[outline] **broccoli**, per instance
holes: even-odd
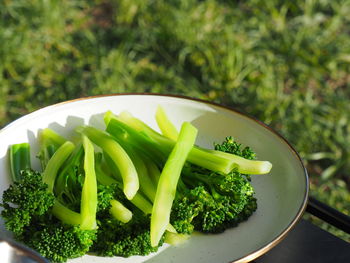
[[[208,171],[201,171],[202,173],[195,171],[188,173],[184,173],[183,180],[189,187],[195,188],[199,186],[203,186],[201,194],[206,197],[203,205],[203,209],[194,220],[195,231],[196,230],[203,232],[218,233],[223,231],[227,228],[234,226],[238,223],[237,220],[239,214],[244,211],[248,203],[250,202],[255,191],[245,176],[241,174],[235,169],[228,174],[215,173]]]
[[[171,222],[179,233],[191,234],[194,230],[206,233],[220,233],[227,229],[235,226],[239,223],[247,219],[257,208],[256,198],[254,196],[254,190],[250,182],[250,176],[242,174],[236,168],[227,174],[220,172],[214,172],[199,166],[191,164],[187,164],[182,173],[182,182],[178,188],[178,195],[175,201],[171,216]],[[214,144],[217,150],[233,153],[248,159],[255,159],[255,154],[251,149],[247,147],[242,150],[241,144],[239,144],[231,137],[226,137],[222,144]]]
[[[5,225],[7,229],[13,232],[16,237],[20,237],[26,229],[32,222],[36,222],[38,217],[44,216],[54,206],[55,198],[53,194],[47,191],[47,185],[43,182],[41,173],[26,169],[20,173],[21,178],[14,182],[3,194],[2,201],[3,201],[2,205],[4,209],[1,214],[5,221]]]
[[[30,168],[22,170],[19,177],[12,177],[17,178],[9,188],[4,191],[1,206],[4,208],[1,214],[5,222],[6,228],[14,233],[14,237],[19,241],[27,245],[54,262],[64,262],[70,258],[78,257],[87,253],[95,238],[96,231],[92,225],[81,229],[82,217],[78,212],[72,210],[57,199],[54,194],[54,183],[59,169],[74,150],[74,145],[70,142],[64,142],[53,154],[50,159],[46,164],[43,172],[34,171]],[[20,165],[30,167],[30,159],[22,158],[20,162],[10,163],[14,166]],[[23,144],[22,151],[30,151],[29,144]],[[16,153],[12,152],[12,159],[19,159],[15,155]],[[92,201],[88,200],[85,202],[89,203]],[[87,205],[82,202],[82,206]]]
[[[82,230],[79,226],[75,225],[64,224],[50,213],[48,213],[43,216],[34,220],[25,230],[21,236],[17,237],[19,241],[24,243],[48,259],[53,262],[65,262],[70,259],[82,256],[88,252],[93,243],[96,238],[96,230]]]
[[[253,160],[257,157],[254,151],[248,146],[247,146],[242,149],[242,144],[240,144],[236,141],[234,139],[231,135],[225,138],[225,140],[221,143],[214,143],[214,148],[215,150],[229,153],[237,155],[242,157],[246,159]]]
[[[98,182],[98,193],[99,203],[97,217],[98,232],[97,230],[96,240],[90,250],[91,252],[101,256],[117,256],[128,257],[134,255],[145,255],[157,251],[158,247],[162,245],[163,241],[156,247],[152,247],[150,241],[150,216],[152,204],[138,192],[131,201],[127,199],[123,192],[123,188],[120,182],[106,174],[101,172],[100,168],[97,168]],[[112,203],[117,200],[124,207],[116,210],[114,215],[111,211]],[[139,199],[142,201],[134,201]]]
[[[156,252],[162,244],[164,238],[158,246],[152,247],[150,241],[150,216],[152,209],[152,203],[145,198],[141,192],[137,192],[131,200],[128,200],[123,191],[122,180],[118,181],[115,177],[103,169],[104,165],[103,154],[97,153],[95,164],[98,186],[98,203],[97,222],[98,228],[96,240],[90,250],[93,253],[102,256],[119,256],[128,257],[134,255],[146,255],[152,252]],[[119,203],[119,207],[112,207],[115,202]]]
[[[132,219],[126,223],[124,223],[106,214],[102,215],[98,218],[98,227],[97,238],[92,247],[91,251],[101,256],[117,256],[128,257],[134,255],[147,255],[158,250],[158,247],[162,245],[164,239],[163,237],[157,247],[151,246],[150,235],[150,216],[145,214],[141,210],[137,211],[137,208],[130,208],[133,214]]]
[[[159,177],[157,189],[152,210],[151,225],[151,242],[152,246],[157,246],[167,227],[170,221],[170,217],[172,205],[175,198],[176,190],[179,178],[183,167],[189,153],[195,142],[198,130],[188,122],[184,122],[181,127],[178,139],[165,164]]]
[[[255,153],[248,147],[244,148],[231,137],[227,137],[221,144],[214,144],[214,150],[208,150],[195,146],[191,150],[179,180],[170,216],[170,222],[179,234],[191,234],[194,230],[209,233],[218,233],[236,225],[250,216],[256,209],[256,200],[253,195],[254,190],[250,183],[250,172],[255,171],[266,173],[271,167],[269,162],[255,160]],[[139,152],[147,154],[153,162],[162,168],[171,148],[176,142],[158,133],[144,123],[125,112],[117,116],[107,111],[105,118],[108,132],[122,145],[130,145],[136,148],[139,147]],[[163,111],[157,120],[162,128],[162,132],[166,134],[169,123]],[[168,137],[174,138],[178,135],[172,126]],[[244,164],[243,169],[239,164]]]
[[[117,116],[110,112],[107,112],[104,117],[108,132],[118,140],[127,140],[133,145],[141,151],[146,151],[146,154],[152,156],[153,159],[158,161],[163,164],[174,146],[176,142],[160,134],[144,123],[140,120],[134,117],[129,112],[124,112]],[[271,170],[272,166],[270,162],[247,159],[235,154],[225,152],[221,151],[204,149],[195,145],[190,151],[187,160],[189,162],[212,171],[217,171],[225,173],[229,173],[233,168],[237,168],[239,172],[247,174],[266,174]]]
[[[157,107],[156,120],[162,135],[126,111],[117,116],[108,111],[104,116],[106,127],[105,131],[89,126],[78,127],[76,131],[80,134],[80,139],[74,144],[48,128],[40,131],[40,147],[38,155],[42,168],[42,172],[32,170],[30,163],[30,148],[28,143],[12,145],[9,149],[11,174],[14,182],[3,194],[1,215],[4,219],[6,228],[13,232],[16,239],[31,247],[53,262],[61,262],[90,253],[105,256],[116,256],[129,257],[135,255],[146,255],[156,251],[164,242],[175,244],[187,240],[194,231],[206,233],[219,233],[237,225],[250,217],[257,208],[257,202],[250,180],[251,174],[264,174],[270,171],[272,165],[267,161],[258,161],[254,151],[248,147],[244,147],[229,136],[220,144],[214,142],[214,149],[210,150],[195,145],[197,129],[187,122],[183,123],[179,133],[167,117],[163,108]]]

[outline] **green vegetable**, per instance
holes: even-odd
[[[118,137],[121,129],[122,129],[135,139],[137,143],[148,149],[154,147],[155,147],[166,156],[170,153],[171,149],[174,147],[175,141],[169,139],[163,136],[148,126],[140,120],[134,117],[130,113],[124,112],[118,116],[111,114],[104,118],[107,125],[107,131],[114,136]],[[213,171],[219,171],[224,173],[228,173],[236,166],[241,173],[255,172],[251,174],[265,174],[269,172],[272,166],[270,162],[266,161],[244,160],[238,156],[233,154],[224,154],[219,151],[203,149],[195,145],[191,150],[188,157],[188,161],[194,164]],[[159,159],[159,154],[154,156],[155,159]],[[154,152],[148,152],[151,154]]]
[[[66,160],[73,151],[75,147],[73,143],[67,141],[59,147],[52,157],[48,162],[43,173],[43,182],[47,184],[48,186],[48,190],[52,192],[54,187],[54,185],[58,171],[58,170]]]
[[[111,206],[110,211],[110,212],[114,218],[118,220],[123,223],[126,223],[130,221],[132,217],[132,212],[128,209],[121,203],[118,201],[114,199],[110,201]]]
[[[132,199],[137,192],[139,188],[139,181],[136,169],[132,161],[126,152],[115,140],[105,133],[93,127],[86,126],[80,128],[80,132],[85,135],[95,144],[105,151],[113,161],[118,168],[122,177],[124,186],[124,192],[128,199]]]
[[[177,130],[170,120],[168,118],[163,107],[159,106],[157,108],[155,117],[159,128],[164,136],[175,141],[177,140],[178,136],[179,135]]]
[[[90,251],[102,256],[123,256],[127,257],[133,255],[145,255],[157,251],[157,247],[153,248],[150,243],[150,214],[152,210],[152,204],[138,192],[133,199],[128,200],[122,190],[121,183],[112,178],[108,179],[109,175],[105,173],[102,175],[97,173],[98,182],[103,177],[102,181],[112,183],[108,185],[103,185],[99,184],[99,204],[97,217],[98,221],[97,239]]]
[[[96,222],[97,200],[97,181],[95,172],[94,149],[92,144],[88,138],[83,135],[84,159],[84,165],[85,177],[83,186],[82,190],[81,201],[81,214],[82,220],[81,225],[81,229],[92,229],[96,228]]]
[[[56,172],[59,168],[49,162],[62,163],[71,151],[71,142],[60,147],[50,160],[45,168],[46,174],[34,171],[29,168],[22,171],[19,179],[14,181],[8,189],[4,191],[1,206],[4,208],[1,214],[5,222],[6,228],[14,233],[14,237],[19,241],[24,243],[32,248],[53,262],[63,262],[71,258],[82,256],[87,253],[95,238],[95,230],[82,230],[79,225],[81,221],[80,214],[66,207],[55,198],[53,191],[44,180],[44,175],[46,175],[46,181],[50,183],[55,180]],[[22,162],[17,164],[20,166],[31,167],[27,160],[22,158]],[[24,150],[29,148],[29,145],[23,144]],[[62,160],[57,159],[62,157]]]
[[[96,172],[97,180],[101,185],[105,186],[109,186],[119,188],[121,191],[122,187],[122,186],[120,182],[105,173],[102,168],[102,159],[101,161],[102,155],[98,153],[98,157],[96,158],[97,162],[95,166],[96,168]],[[139,209],[146,214],[151,214],[152,209],[152,205],[143,195],[138,192],[135,195],[130,201],[131,203]],[[124,217],[123,215],[118,215],[114,214],[114,218],[118,219],[117,216]]]
[[[248,147],[244,148],[231,137],[227,137],[221,144],[214,144],[214,150],[206,149],[194,145],[198,130],[187,122],[183,123],[179,134],[162,108],[158,108],[156,115],[157,122],[163,134],[159,133],[129,113],[123,111],[119,116],[107,111],[104,117],[106,132],[90,126],[82,126],[77,129],[79,136],[75,145],[49,128],[40,131],[40,141],[38,157],[44,172],[32,171],[30,164],[30,147],[27,143],[14,145],[9,148],[11,173],[14,181],[4,193],[1,205],[4,209],[1,213],[7,229],[13,232],[16,239],[36,250],[53,262],[63,262],[69,259],[81,256],[89,252],[103,256],[119,256],[146,255],[155,251],[165,242],[176,245],[187,240],[194,231],[209,233],[219,233],[244,221],[258,208],[250,178],[250,173],[265,173],[271,169],[271,163],[264,161],[258,161],[253,150]]]
[[[157,246],[165,231],[167,226],[170,222],[170,216],[172,204],[175,198],[177,183],[181,173],[184,164],[190,151],[194,145],[198,130],[186,121],[182,126],[180,132],[178,139],[165,164],[161,173],[158,184],[151,217],[151,246]]]
[[[23,143],[21,144],[17,144],[11,145],[9,149],[10,163],[10,168],[13,181],[15,181],[20,180],[21,176],[21,171],[30,168],[30,145],[27,143]]]
[[[195,165],[187,164],[183,171],[182,176],[177,192],[177,198],[173,207],[171,217],[171,221],[178,232],[186,235],[191,234],[194,230],[214,233],[221,232],[228,228],[236,225],[250,216],[256,210],[256,200],[253,196],[254,191],[249,182],[249,177],[240,173],[236,168],[226,175],[220,172],[213,172]],[[227,155],[231,158],[246,160],[250,160],[255,159],[255,153],[248,147],[241,149],[242,145],[237,143],[230,135],[220,144],[214,144],[216,151],[210,151],[216,154],[223,156]],[[164,130],[172,130],[173,126],[163,110],[162,115],[167,121],[162,123]]]
[[[61,136],[51,129],[47,128],[45,128],[39,132],[39,138],[40,148],[39,152],[37,156],[39,159],[41,163],[42,170],[44,170],[47,164],[50,159],[60,146],[66,142],[67,140],[63,137]]]

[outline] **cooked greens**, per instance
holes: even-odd
[[[264,174],[269,172],[272,166],[268,161],[257,161],[252,149],[241,145],[229,136],[220,144],[214,144],[214,149],[206,149],[194,144],[199,131],[191,124],[185,121],[178,132],[161,107],[157,108],[156,119],[162,133],[158,132],[126,111],[116,115],[111,112],[106,112],[104,118],[107,129],[103,130],[90,126],[77,127],[78,140],[70,141],[48,128],[41,131],[39,135],[39,151],[37,155],[41,163],[42,171],[33,171],[30,160],[30,145],[26,143],[13,144],[9,150],[11,173],[14,181],[3,194],[1,215],[4,219],[6,228],[12,232],[17,240],[31,247],[53,262],[64,262],[71,258],[79,257],[87,253],[91,253],[103,256],[119,256],[146,255],[157,250],[165,242],[173,244],[187,240],[194,231],[206,233],[219,233],[247,219],[257,208],[253,187],[250,182],[250,174]]]

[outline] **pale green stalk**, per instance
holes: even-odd
[[[137,172],[135,167],[131,159],[124,149],[110,136],[103,132],[93,127],[88,126],[84,126],[79,129],[80,132],[84,134],[95,144],[105,151],[113,161],[118,168],[120,172],[123,182],[123,190],[126,197],[130,200],[134,197],[137,192],[139,188],[139,181]]]
[[[173,124],[169,119],[165,112],[164,108],[159,105],[157,108],[155,116],[158,126],[164,136],[172,140],[176,141],[178,137],[178,132],[176,128]]]
[[[58,170],[73,151],[75,147],[73,143],[69,141],[66,141],[65,143],[61,145],[49,160],[43,173],[43,182],[47,184],[48,186],[48,191],[53,192],[54,185]]]
[[[123,204],[118,201],[114,199],[110,201],[111,207],[109,211],[113,217],[122,222],[122,223],[126,223],[130,221],[132,218],[132,212],[123,205]]]
[[[190,151],[194,145],[198,130],[189,123],[186,122],[182,125],[178,139],[165,164],[160,176],[157,188],[156,196],[154,201],[151,218],[151,226],[150,237],[152,246],[157,246],[160,240],[168,226],[170,221],[170,216],[172,204],[175,197],[178,180],[179,178],[184,164]]]
[[[95,169],[95,164],[94,155],[95,157],[94,148],[92,143],[87,136],[83,135],[82,134],[82,138],[84,150],[84,168],[85,176],[82,190],[81,203],[81,215],[82,219],[81,228],[84,229],[95,229],[97,225],[96,222],[97,202],[97,183]]]

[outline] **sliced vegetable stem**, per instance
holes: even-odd
[[[110,211],[113,217],[122,222],[125,223],[129,222],[132,218],[132,212],[128,209],[121,203],[115,199],[110,201],[111,206]]]
[[[176,141],[178,137],[178,132],[176,128],[173,124],[169,119],[165,112],[164,108],[159,105],[157,108],[155,117],[159,128],[164,136],[172,140]]]
[[[118,168],[120,172],[121,176],[123,180],[123,189],[124,193],[129,200],[134,197],[139,188],[139,181],[137,172],[135,167],[131,159],[123,148],[112,138],[108,135],[101,131],[93,127],[89,126],[84,126],[86,127],[81,127],[80,131],[84,134],[94,143],[105,151],[113,161]]]
[[[26,168],[31,168],[30,147],[29,143],[22,143],[18,144],[14,144],[10,146],[9,150],[10,164],[10,168],[13,182],[19,181],[21,178],[21,170],[28,169]]]
[[[43,182],[47,184],[48,186],[48,191],[53,192],[55,180],[59,169],[65,161],[73,151],[75,147],[73,143],[69,141],[67,141],[61,146],[60,146],[48,162],[46,167],[43,173]]]
[[[151,243],[152,247],[157,246],[167,227],[170,221],[170,216],[172,204],[174,200],[176,192],[177,184],[179,178],[184,164],[190,151],[194,145],[197,134],[197,129],[187,122],[183,122],[178,139],[165,164],[159,179],[155,200],[153,206],[151,218],[151,229],[150,233]]]
[[[84,167],[85,175],[84,182],[82,190],[81,203],[81,216],[82,218],[81,229],[86,229],[88,230],[96,228],[96,223],[97,201],[97,183],[95,170],[94,149],[93,145],[89,139],[84,135],[82,136],[84,151]]]

